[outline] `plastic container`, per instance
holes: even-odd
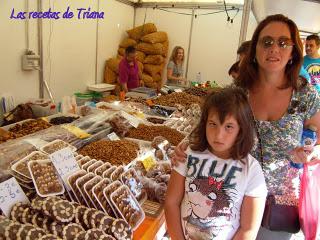
[[[103,161],[100,160],[96,162],[95,163],[88,167],[87,171],[90,172],[95,173],[95,170],[99,167],[103,165]]]
[[[131,192],[139,202],[141,205],[146,199],[147,201],[147,195],[145,191],[143,189],[143,185],[141,182],[135,169],[132,168],[126,171],[127,172],[122,173],[120,178],[123,184],[125,184],[129,188]]]
[[[99,205],[100,206],[97,206],[98,209],[103,211],[109,214],[108,207],[108,206],[111,208],[106,199],[103,195],[103,189],[107,187],[111,182],[109,179],[102,179],[99,183],[94,186],[92,190],[93,191],[93,195],[97,201]]]
[[[123,166],[118,166],[112,173],[110,176],[110,179],[113,181],[120,180],[120,177],[121,175],[125,170]]]
[[[105,163],[101,166],[96,169],[94,173],[97,174],[95,175],[103,176],[103,173],[112,166],[110,163],[107,162]]]
[[[31,174],[32,179],[38,195],[42,197],[54,196],[63,194],[65,190],[64,186],[55,169],[53,163],[49,160],[34,160],[36,161],[32,161],[28,162],[28,167]],[[57,188],[60,188],[55,191],[51,191],[47,193],[44,193],[41,189],[42,186],[37,181],[39,177],[47,173],[40,171],[40,176],[35,176],[38,174],[35,171],[34,166],[36,164],[38,164],[44,166],[42,167],[46,167],[44,165],[50,166],[52,169],[51,176],[53,176],[56,178],[54,182],[48,181],[48,185],[50,183],[54,184],[55,183]]]
[[[96,176],[89,181],[84,184],[84,190],[87,197],[90,200],[91,204],[94,208],[98,208],[99,206],[98,202],[97,201],[94,196],[92,191],[94,186],[99,183],[102,179],[102,177],[100,176]]]
[[[76,185],[76,180],[82,177],[88,173],[84,170],[79,170],[68,177],[67,181],[76,198],[76,199],[80,204],[85,205],[85,201],[84,201],[82,196]]]
[[[86,172],[88,168],[92,165],[98,161],[94,159],[91,159],[90,161],[81,166],[81,168],[85,170]]]
[[[12,170],[26,178],[30,179],[30,181],[32,181],[30,173],[28,167],[28,162],[34,160],[45,160],[49,159],[49,156],[39,151],[35,151],[33,152],[22,159],[14,163],[11,167]]]
[[[114,192],[110,195],[110,198],[112,203],[117,209],[120,213],[121,217],[130,225],[133,231],[137,229],[140,224],[142,223],[145,218],[145,213],[136,199],[132,194],[129,189],[126,185],[122,185]],[[126,209],[128,206],[130,210],[130,214],[129,215]],[[120,200],[118,199],[121,198]]]
[[[59,139],[57,139],[47,144],[40,148],[40,150],[47,153],[47,154],[51,154],[64,148],[69,147],[71,151],[75,152],[77,149],[73,146],[68,143],[63,141]]]
[[[118,217],[120,216],[120,212],[119,211],[113,204],[110,198],[111,194],[123,184],[118,180],[111,183],[104,189],[103,190],[103,194],[105,198],[111,207],[116,216]]]
[[[85,164],[89,162],[90,160],[91,162],[91,158],[89,156],[85,156],[85,157],[80,158],[82,159],[77,160],[77,161],[81,168],[84,164]]]
[[[86,183],[95,177],[96,176],[92,173],[87,173],[87,174],[76,180],[76,186],[86,204],[84,204],[88,207],[93,207],[90,200],[88,199],[86,194],[85,191],[84,187],[85,183]]]
[[[111,174],[118,168],[116,166],[112,166],[104,172],[102,176],[104,177],[102,178],[109,178],[110,180],[111,176]]]

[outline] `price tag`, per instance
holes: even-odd
[[[153,166],[156,164],[156,160],[151,156],[148,157],[142,160],[143,165],[147,171]]]
[[[65,148],[58,151],[57,151],[50,155],[51,160],[55,167],[59,175],[63,181],[66,187],[69,188],[69,186],[67,182],[67,178],[73,173],[79,170],[81,170],[80,169],[77,162],[76,161],[73,152],[69,149],[71,148]]]
[[[129,123],[129,124],[136,128],[137,128],[140,122],[139,119],[138,119],[131,115],[123,111],[121,111],[121,115],[130,122]]]
[[[28,203],[29,203],[29,201],[27,197],[14,177],[11,178],[1,183],[0,184],[0,207],[4,214],[8,217],[10,216],[11,209],[13,205],[19,202]]]
[[[174,92],[179,93],[183,92],[182,91],[182,89],[175,89]]]
[[[107,137],[112,141],[120,140],[120,139],[115,132],[113,132],[107,135]]]

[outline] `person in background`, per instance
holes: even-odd
[[[209,95],[206,99],[202,109],[202,114],[198,125],[190,135],[190,147],[186,150],[187,158],[186,163],[181,163],[172,171],[167,192],[165,206],[165,213],[169,234],[172,240],[192,239],[210,240],[214,239],[223,240],[254,240],[258,232],[263,214],[267,191],[263,173],[258,161],[252,157],[249,153],[254,143],[254,131],[253,118],[246,94],[240,87],[227,87]]]
[[[237,53],[239,56],[239,62],[241,63],[244,58],[246,55],[247,54],[248,54],[250,48],[251,40],[247,41],[242,42],[242,43],[239,48],[238,47]]]
[[[173,50],[168,64],[167,67],[167,84],[170,85],[185,85],[187,80],[183,77],[184,73],[183,65],[184,61],[184,49],[179,46],[175,46]]]
[[[320,91],[320,56],[319,52],[320,44],[320,40],[319,36],[314,34],[315,35],[309,35],[306,39],[305,50],[307,55],[304,58],[304,60],[303,65],[305,69],[309,74],[311,79],[310,80],[312,85],[316,88],[319,93]]]
[[[320,99],[317,91],[303,78],[298,78],[303,59],[303,47],[296,24],[290,19],[281,14],[269,16],[260,22],[253,35],[249,52],[240,66],[240,72],[238,84],[248,92],[249,102],[254,116],[257,133],[256,143],[251,152],[252,156],[259,160],[265,177],[269,195],[275,195],[283,201],[294,205],[298,204],[300,180],[299,175],[299,169],[294,168],[290,165],[290,161],[297,163],[304,163],[310,160],[306,151],[312,154],[315,149],[319,149],[320,137],[317,142],[317,146],[309,148],[300,146],[301,133],[304,127],[314,125],[317,129],[317,135],[320,136]],[[274,231],[261,227],[257,235],[257,240],[288,240],[292,238],[292,233]],[[187,143],[181,143],[176,147],[172,161],[173,165],[178,161],[185,161],[186,155],[184,151],[187,147]],[[320,158],[310,159],[314,161]]]
[[[232,77],[233,80],[236,80],[238,78],[239,74],[239,61],[238,61],[234,63],[230,68],[228,72],[228,75]]]
[[[119,83],[121,84],[122,90],[122,91],[126,92],[130,91],[130,90],[144,85],[142,80],[139,79],[139,74],[138,65],[136,59],[136,49],[132,46],[130,46],[126,48],[125,53],[125,57],[120,61],[119,66]]]

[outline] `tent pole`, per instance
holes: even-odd
[[[190,58],[191,42],[192,38],[193,26],[195,11],[194,8],[192,9],[191,22],[189,34],[189,41],[188,48],[187,61],[186,66],[185,77],[187,80],[188,75],[189,63]]]
[[[242,42],[246,40],[247,31],[249,19],[251,9],[252,1],[253,0],[245,0],[244,2],[242,18],[240,31],[239,42],[239,46],[240,46]]]

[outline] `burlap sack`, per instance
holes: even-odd
[[[125,54],[125,48],[121,48],[121,46],[118,50],[118,54],[122,56],[126,55]]]
[[[129,37],[135,40],[141,40],[139,39],[145,35],[155,32],[157,32],[157,30],[156,26],[152,23],[148,23],[134,28],[130,30],[127,30]]]
[[[170,42],[166,41],[162,43],[163,45],[163,54],[162,55],[166,57],[168,55],[169,43]]]
[[[153,77],[157,74],[159,73],[159,75],[162,70],[162,67],[164,66],[160,65],[156,65],[148,64],[144,64],[144,71]]]
[[[163,59],[162,55],[149,55],[144,59],[144,63],[146,64],[150,64],[159,65],[163,63],[164,61],[164,57]]]
[[[154,82],[158,82],[157,83],[162,81],[162,78],[160,74],[155,74],[153,77]]]
[[[136,59],[142,63],[143,63],[145,58],[145,54],[144,53],[140,51],[136,51]]]
[[[104,82],[106,83],[113,84],[117,82],[117,74],[113,71],[107,66],[106,66],[104,74]]]
[[[158,86],[156,82],[152,82],[150,83],[145,83],[145,86],[149,88],[157,89]]]
[[[141,78],[144,83],[153,83],[154,82],[152,77],[148,74],[144,72],[142,74],[142,78]]]
[[[146,35],[141,38],[141,41],[149,43],[161,43],[167,41],[168,41],[168,37],[166,32],[160,31],[158,32],[151,33]]]
[[[138,43],[133,39],[129,38],[124,39],[120,44],[119,47],[124,48],[126,48],[130,46],[134,46]]]
[[[136,48],[138,48],[136,49],[145,53],[145,54],[156,55],[160,54],[160,55],[164,54],[164,50],[163,45],[164,44],[158,43],[153,44],[147,43],[142,42],[138,44]]]
[[[118,58],[111,58],[106,61],[106,66],[112,70],[114,72],[118,74],[119,64],[121,60]]]
[[[140,80],[141,78],[142,80],[142,74],[144,67],[143,63],[142,63],[139,61],[137,61],[139,72],[138,72]]]

